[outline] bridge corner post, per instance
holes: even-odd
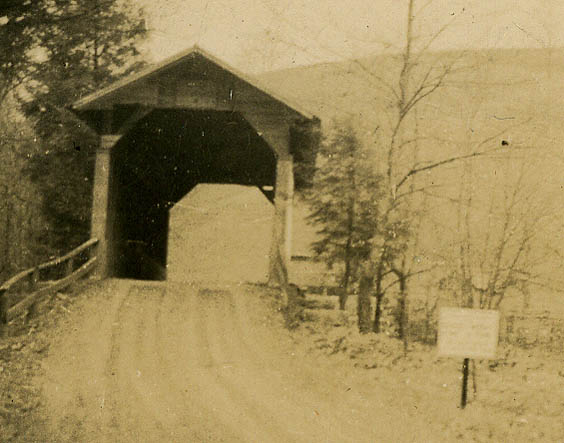
[[[279,283],[284,284],[289,282],[280,282],[281,278],[287,279],[291,257],[292,223],[292,216],[294,187],[293,158],[289,154],[278,158],[276,170],[276,188],[274,201],[275,211],[273,227],[273,235],[270,260],[269,273],[269,284]],[[281,277],[280,273],[285,275]]]
[[[110,272],[111,250],[109,246],[111,239],[112,225],[113,217],[111,213],[110,196],[111,162],[111,150],[120,139],[121,135],[101,135],[99,146],[96,153],[94,176],[92,209],[91,220],[91,237],[100,240],[96,249],[97,265],[94,275],[99,278],[105,278],[109,276]]]

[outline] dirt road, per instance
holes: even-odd
[[[195,286],[149,284],[115,279],[107,283],[82,309],[58,343],[53,346],[44,364],[45,376],[41,381],[53,436],[58,441],[162,442],[204,442],[211,441],[286,442],[407,441],[416,439],[406,433],[400,416],[392,420],[385,412],[385,404],[367,404],[361,393],[352,391],[333,374],[328,374],[305,355],[298,355],[293,350],[288,336],[257,294],[247,287],[218,288],[212,289]]]

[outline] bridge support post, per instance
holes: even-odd
[[[276,178],[275,195],[274,200],[275,212],[273,224],[273,233],[270,257],[268,283],[273,286],[288,283],[288,275],[291,258],[292,223],[292,213],[294,186],[293,159],[290,148],[290,133],[291,125],[281,114],[274,112],[259,112],[247,110],[242,111],[245,118],[254,128],[261,137],[267,142],[277,155]]]
[[[281,283],[281,277],[287,280],[291,255],[292,223],[293,194],[294,190],[293,161],[291,154],[278,158],[277,162],[276,177],[276,189],[274,201],[275,211],[273,226],[273,234],[270,258],[269,275],[269,284]]]
[[[92,213],[91,218],[91,237],[99,240],[97,251],[97,267],[94,275],[99,278],[104,278],[109,276],[111,270],[110,266],[111,262],[111,252],[110,243],[112,240],[113,223],[114,219],[113,208],[111,204],[110,186],[111,174],[111,151],[120,138],[120,135],[102,135],[100,138],[100,143],[96,153],[94,176],[93,191]]]

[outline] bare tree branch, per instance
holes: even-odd
[[[495,151],[493,150],[489,150],[483,151],[474,152],[470,154],[462,155],[454,157],[435,162],[426,166],[418,167],[412,169],[400,180],[396,186],[396,189],[398,189],[412,176],[421,172],[434,169],[444,165],[462,160],[488,155]]]

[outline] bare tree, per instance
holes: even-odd
[[[451,197],[441,189],[441,196],[434,196],[432,190],[453,186],[444,180],[444,171],[462,164],[471,165],[474,160],[487,158],[516,147],[500,144],[500,139],[514,122],[498,122],[474,128],[477,134],[467,142],[451,135],[463,123],[460,118],[453,122],[441,122],[445,135],[435,127],[436,123],[428,119],[428,128],[424,119],[431,113],[432,105],[440,104],[442,95],[462,84],[468,84],[470,76],[480,72],[482,66],[474,65],[468,51],[433,52],[433,45],[454,22],[454,18],[428,37],[419,27],[429,2],[406,0],[405,41],[393,64],[387,65],[385,70],[369,59],[353,59],[342,68],[354,73],[355,80],[363,84],[357,88],[371,91],[372,107],[378,109],[377,121],[372,120],[374,133],[374,163],[381,168],[380,172],[385,178],[385,195],[379,199],[378,218],[371,240],[370,259],[361,264],[359,279],[359,298],[369,301],[374,295],[375,303],[372,330],[379,333],[383,301],[387,293],[398,294],[398,330],[402,337],[407,326],[408,296],[412,277],[436,268],[437,264],[430,260],[420,263],[414,259],[424,247],[421,243],[422,229],[428,229],[429,220],[424,220],[437,198]],[[330,48],[324,48],[333,56],[342,56]],[[438,251],[439,258],[444,260],[445,251]],[[449,244],[440,244],[440,249],[448,250]],[[287,21],[286,25],[303,32]],[[289,42],[298,48],[300,42]],[[346,114],[351,109],[340,109]],[[284,21],[283,12],[278,11]]]
[[[470,149],[462,153],[453,149],[445,153],[429,152],[423,149],[421,142],[427,138],[419,133],[417,110],[431,97],[449,86],[449,81],[454,75],[471,69],[463,63],[465,52],[436,54],[430,51],[431,44],[448,28],[449,22],[424,42],[416,32],[418,16],[424,8],[416,9],[416,0],[408,0],[406,23],[405,45],[398,59],[398,67],[396,79],[391,82],[378,75],[374,75],[374,82],[380,82],[388,93],[389,111],[386,115],[386,124],[378,127],[378,145],[384,148],[379,151],[378,160],[383,166],[388,190],[387,197],[381,200],[379,228],[374,237],[370,263],[363,267],[368,284],[364,285],[365,290],[374,292],[376,299],[373,328],[375,332],[380,332],[381,305],[386,292],[390,273],[394,274],[397,279],[391,283],[399,285],[399,319],[398,324],[400,336],[406,337],[408,282],[410,277],[432,268],[413,268],[413,258],[418,246],[419,231],[427,202],[422,196],[438,184],[430,180],[416,182],[416,177],[462,162],[469,163],[474,159],[498,153],[508,148],[498,144],[499,136],[505,129],[472,144]],[[434,141],[448,144],[455,149],[456,143],[436,137]],[[365,72],[370,75],[368,67]]]
[[[429,57],[427,51],[433,39],[422,46],[416,47],[415,25],[416,21],[415,0],[408,0],[405,47],[399,57],[399,71],[394,85],[376,75],[374,80],[381,82],[389,93],[389,100],[391,111],[387,116],[387,125],[379,129],[379,144],[385,148],[380,154],[385,171],[388,192],[386,198],[382,200],[382,218],[378,224],[381,228],[375,237],[369,266],[364,267],[367,281],[373,283],[365,285],[365,290],[374,291],[376,299],[373,327],[374,332],[380,332],[381,305],[387,289],[384,279],[391,273],[395,273],[400,289],[400,309],[402,317],[400,324],[400,335],[404,336],[407,290],[407,281],[411,273],[408,254],[417,246],[417,212],[409,199],[422,190],[416,188],[414,181],[415,175],[458,159],[453,157],[421,163],[418,150],[419,135],[416,129],[416,119],[411,118],[420,104],[443,86],[448,76],[454,69],[457,60],[435,61],[428,62],[424,57]]]
[[[458,252],[457,266],[452,271],[458,284],[457,293],[460,305],[484,309],[497,309],[510,292],[528,294],[530,286],[547,282],[544,267],[550,262],[556,263],[559,259],[553,250],[545,245],[543,238],[551,238],[544,235],[550,218],[555,216],[554,209],[538,191],[539,187],[526,179],[532,177],[531,160],[508,155],[504,160],[507,174],[500,174],[484,186],[480,186],[472,175],[472,170],[469,165],[465,165],[461,180],[458,208],[460,232],[456,248]],[[484,195],[489,195],[489,201],[484,200]],[[510,173],[517,171],[515,177]]]

